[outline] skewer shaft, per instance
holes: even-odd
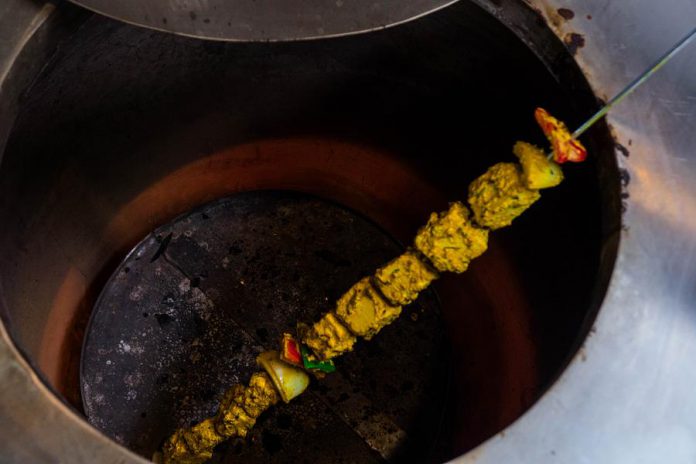
[[[674,45],[664,54],[659,58],[647,69],[626,86],[622,91],[615,96],[605,105],[572,133],[572,137],[577,138],[593,125],[597,121],[607,114],[612,107],[621,101],[656,72],[674,56],[691,42],[696,36],[696,26],[690,32]]]

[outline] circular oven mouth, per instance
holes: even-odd
[[[514,140],[524,139],[542,146],[543,138],[532,117],[535,106],[543,106],[574,126],[598,105],[578,67],[556,37],[524,5],[510,3],[521,37],[478,5],[462,2],[400,27],[358,36],[294,43],[211,43],[137,28],[92,15],[68,37],[25,95],[0,168],[0,221],[4,226],[0,275],[7,311],[4,317],[15,340],[54,391],[83,414],[79,369],[89,317],[110,276],[122,272],[127,253],[149,234],[183,214],[217,200],[273,190],[305,195],[362,218],[395,244],[408,243],[430,212],[444,210],[449,201],[466,199],[467,185],[493,163],[511,160]],[[600,124],[585,139],[592,157],[585,165],[568,167],[565,183],[549,192],[510,228],[493,233],[489,249],[464,275],[444,277],[434,288],[433,303],[446,345],[446,374],[432,388],[444,405],[428,440],[404,441],[427,461],[440,462],[462,454],[513,422],[546,390],[573,355],[588,332],[602,298],[613,264],[619,220],[618,177],[609,130]],[[229,446],[225,452],[284,461],[297,449],[322,448],[321,430],[281,411],[255,429],[257,439]],[[316,411],[342,423],[346,431],[331,447],[332,453],[376,460],[384,459],[339,412]],[[408,388],[381,380],[374,385],[375,397],[407,395]],[[371,351],[367,370],[394,369],[393,362]],[[112,408],[129,408],[127,391],[120,404],[108,404]]]

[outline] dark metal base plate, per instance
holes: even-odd
[[[213,202],[158,228],[133,249],[107,283],[93,311],[82,352],[81,385],[87,420],[112,438],[148,458],[175,429],[214,414],[221,394],[233,383],[245,383],[256,369],[255,358],[263,349],[276,349],[282,332],[300,321],[315,321],[352,284],[404,250],[372,222],[337,205],[309,196],[287,192],[250,192]],[[398,320],[369,342],[359,341],[355,351],[337,360],[338,372],[320,381],[314,380],[308,392],[287,405],[282,404],[262,415],[249,437],[222,445],[215,459],[221,462],[373,462],[383,460],[427,460],[439,431],[448,382],[447,347],[440,320],[438,300],[432,291],[426,291]]]

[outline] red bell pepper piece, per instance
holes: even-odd
[[[535,119],[548,139],[552,146],[554,161],[560,164],[567,162],[581,162],[585,160],[587,155],[586,149],[578,140],[574,139],[564,123],[560,121],[541,108],[535,109]]]
[[[282,343],[281,358],[282,360],[291,364],[302,366],[303,364],[302,356],[301,356],[299,344],[290,334],[284,333]]]

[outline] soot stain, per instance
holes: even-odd
[[[265,328],[260,328],[256,329],[256,334],[260,340],[264,343],[268,341],[269,331]]]
[[[155,314],[155,316],[156,320],[160,327],[164,328],[172,322],[174,321],[174,318],[167,314]]]
[[[615,145],[616,149],[625,157],[628,158],[630,155],[630,151],[623,145],[617,142]]]
[[[315,256],[327,262],[328,263],[338,267],[347,267],[351,265],[350,261],[344,258],[329,250],[322,249],[314,252]]]
[[[622,215],[626,213],[628,208],[628,200],[630,196],[626,190],[630,182],[631,178],[628,170],[624,168],[620,168],[619,170],[622,193],[620,194],[621,210]]]
[[[578,33],[572,32],[565,35],[564,40],[566,47],[571,55],[575,56],[578,49],[585,46],[585,40],[584,36]]]
[[[630,183],[631,179],[630,175],[627,169],[623,168],[620,168],[619,170],[621,186],[623,189],[627,188]]]
[[[575,14],[573,10],[566,8],[559,8],[557,11],[560,16],[566,20],[570,20],[574,18]]]
[[[282,449],[282,441],[280,436],[274,433],[264,429],[262,436],[262,446],[270,455],[274,455]]]
[[[292,428],[292,418],[291,416],[287,414],[282,413],[277,416],[277,423],[279,428],[284,430],[288,430]]]

